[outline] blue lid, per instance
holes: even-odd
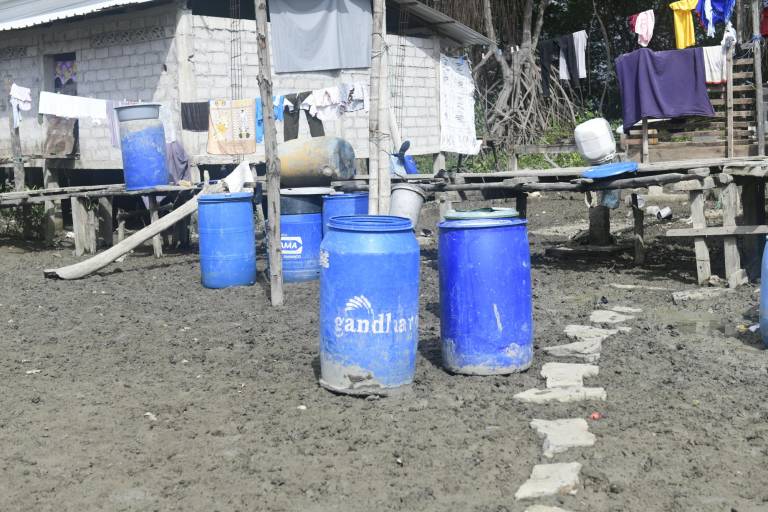
[[[451,210],[445,214],[445,220],[458,220],[481,219],[508,218],[515,218],[519,217],[519,212],[514,208],[492,207],[469,210]]]
[[[197,198],[198,202],[219,202],[234,201],[251,200],[253,196],[253,192],[239,192],[237,193],[230,193],[208,194],[200,194]]]
[[[355,192],[351,193],[347,193],[335,194],[323,195],[323,200],[347,199],[365,196],[367,197],[369,195],[368,192]]]
[[[526,219],[507,217],[509,218],[484,218],[468,219],[446,220],[438,223],[438,229],[465,229],[488,228],[503,227],[524,226],[528,223]]]
[[[409,219],[401,217],[380,215],[355,215],[351,216],[336,216],[331,218],[329,222],[329,228],[338,230],[360,232],[386,232],[409,231],[413,229],[412,223]]]
[[[591,168],[581,174],[582,178],[597,179],[604,179],[619,176],[625,174],[635,174],[638,169],[638,164],[635,162],[621,162],[615,163],[606,164]]]

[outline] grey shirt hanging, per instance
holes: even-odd
[[[366,68],[370,67],[371,49],[371,33],[372,17],[370,0],[270,0],[269,5],[272,44],[275,69],[277,73],[359,68]]]

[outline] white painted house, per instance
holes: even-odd
[[[36,114],[39,91],[55,91],[56,61],[73,60],[77,63],[76,89],[79,96],[116,100],[157,101],[169,106],[179,137],[190,156],[199,164],[228,163],[230,159],[206,154],[207,133],[181,131],[180,103],[230,97],[233,35],[242,44],[242,97],[258,97],[255,21],[245,18],[235,22],[227,16],[228,8],[240,9],[242,18],[253,17],[253,1],[180,0],[0,0],[0,76],[5,84],[13,82],[32,89],[33,109],[25,115],[19,129],[23,155],[32,156],[26,167],[42,167],[47,129],[45,117]],[[488,44],[487,38],[452,19],[413,0],[389,0],[387,4],[390,81],[403,139],[411,140],[412,154],[428,154],[440,152],[439,53],[456,53],[463,47]],[[105,170],[122,168],[120,150],[111,146],[108,127],[85,118],[78,123],[79,149],[74,156],[56,162],[58,168]],[[346,82],[369,81],[369,68],[274,74],[275,94],[285,94],[328,87]],[[326,135],[337,135],[351,141],[359,158],[368,157],[368,113],[357,110],[325,125]],[[9,105],[7,95],[0,104],[0,160],[10,155]],[[300,136],[309,136],[302,116]],[[282,131],[278,126],[278,136],[282,141]],[[249,157],[258,160],[260,153]]]

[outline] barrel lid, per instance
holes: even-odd
[[[485,228],[504,227],[523,226],[527,224],[527,220],[518,218],[509,217],[507,218],[476,218],[452,220],[446,220],[438,224],[438,228],[443,229],[464,229]]]
[[[362,232],[387,232],[410,231],[413,229],[413,224],[408,218],[384,215],[354,215],[352,216],[338,216],[330,218],[328,226],[332,229],[345,231]]]
[[[427,194],[425,190],[421,187],[415,184],[407,183],[399,183],[391,186],[391,191],[393,192],[396,190],[408,190],[416,193],[420,195],[425,199],[427,198]]]
[[[129,121],[151,119],[158,119],[159,115],[160,103],[140,103],[136,104],[113,107],[117,114],[119,121]]]
[[[487,207],[470,210],[450,210],[445,216],[445,220],[458,220],[481,219],[491,219],[514,218],[519,218],[519,213],[515,208],[499,207]]]
[[[208,194],[200,194],[197,198],[198,202],[212,202],[235,201],[250,199],[253,197],[253,192],[238,192],[236,193],[230,193]]]
[[[284,188],[280,190],[280,195],[295,196],[302,196],[325,195],[333,193],[334,189],[330,187],[299,187],[295,188]]]
[[[606,179],[620,176],[626,174],[635,174],[638,170],[638,164],[635,162],[618,162],[616,163],[612,163],[600,165],[589,169],[583,172],[581,176],[584,178],[595,179]]]
[[[323,200],[346,199],[367,196],[369,195],[368,192],[362,192],[342,193],[334,192],[323,196]]]

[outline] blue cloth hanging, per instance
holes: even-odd
[[[255,103],[256,129],[256,142],[259,143],[263,142],[264,136],[264,126],[263,109],[261,99],[257,98]],[[275,96],[273,99],[273,109],[275,120],[283,122],[284,118],[284,96]]]
[[[729,22],[736,4],[736,0],[711,0],[712,12],[711,29],[706,22],[711,21],[706,18],[706,0],[700,0],[696,8],[696,11],[702,23],[706,27],[709,37],[714,37],[714,26],[719,23],[723,23],[724,24]]]

